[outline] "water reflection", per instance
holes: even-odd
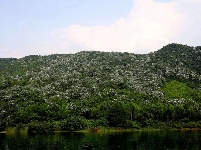
[[[24,135],[14,134],[16,135],[10,135],[0,134],[0,150],[28,150],[26,149],[35,150],[93,150],[136,150],[134,149],[141,150],[147,150],[145,149],[153,150],[176,149],[188,150],[186,149],[196,150],[201,149],[201,132],[199,131],[146,131],[138,132],[133,132],[99,133],[62,133],[46,134],[42,135],[38,134]]]

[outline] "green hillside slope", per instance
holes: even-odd
[[[201,111],[201,47],[190,47],[185,45],[175,44],[170,44],[153,53],[141,55],[128,53],[85,51],[74,54],[41,56],[29,56],[19,59],[0,59],[0,128],[3,130],[9,127],[18,127],[16,128],[28,127],[30,131],[34,130],[44,132],[55,130],[76,130],[106,127],[141,128],[148,127],[160,128],[169,127],[173,128],[190,127],[200,127]]]

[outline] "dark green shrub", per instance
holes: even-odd
[[[34,122],[30,122],[28,125],[28,132],[38,132],[43,133],[52,132],[53,130],[53,124],[50,122],[42,121],[44,122],[32,121]]]
[[[72,115],[74,116],[69,116],[69,117],[61,121],[61,129],[67,131],[75,131],[84,129],[85,125],[84,121],[85,122],[83,117],[77,116]]]

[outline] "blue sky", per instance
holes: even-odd
[[[158,49],[164,45],[172,42],[176,42],[195,46],[201,44],[199,40],[198,40],[201,36],[198,32],[201,20],[200,19],[201,13],[200,9],[201,4],[201,0],[123,0],[52,0],[0,0],[0,57],[15,57],[19,58],[29,55],[45,55],[59,53],[73,53],[84,50],[116,51],[138,53],[147,53]]]

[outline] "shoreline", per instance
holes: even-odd
[[[10,130],[0,131],[0,134],[24,134],[33,133],[40,134],[57,133],[107,133],[128,132],[135,132],[152,131],[201,131],[201,128],[183,128],[179,129],[173,128],[166,129],[152,128],[133,129],[114,129],[116,128],[112,129],[98,129],[96,130],[90,129],[75,131],[58,131],[44,132],[40,132],[36,131],[28,132],[28,130],[26,130],[16,131],[15,128],[11,128]]]

